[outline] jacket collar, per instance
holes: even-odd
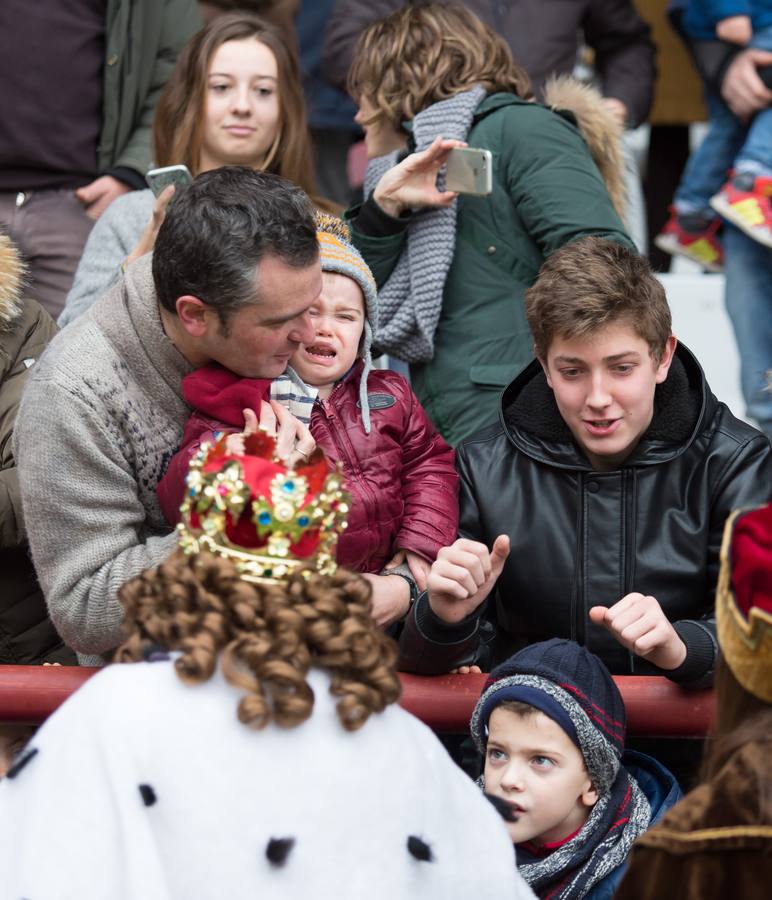
[[[659,464],[680,455],[692,442],[701,429],[709,407],[713,408],[717,402],[710,391],[701,368],[693,354],[682,344],[678,344],[668,377],[655,391],[653,420],[623,468]],[[540,364],[534,359],[503,392],[500,419],[509,440],[520,450],[537,461],[558,467],[591,471],[591,467],[561,416]]]

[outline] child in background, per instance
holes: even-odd
[[[721,271],[723,264],[723,251],[717,233],[721,221],[716,213],[762,244],[772,248],[772,107],[762,110],[748,123],[734,115],[715,89],[706,85],[705,96],[710,118],[710,128],[704,140],[689,160],[674,199],[672,216],[655,240],[657,246],[668,253],[684,255],[694,260],[710,271]],[[714,41],[718,39],[734,45],[772,51],[772,0],[690,0],[682,21],[684,30],[694,41]],[[728,170],[733,169],[730,180],[726,180]]]
[[[471,718],[471,736],[486,759],[481,783],[486,793],[507,805],[513,817],[508,826],[516,851],[516,863],[522,876],[540,898],[611,898],[634,840],[679,799],[681,793],[671,773],[652,758],[629,750],[623,757],[626,727],[623,700],[609,672],[599,658],[573,641],[553,639],[524,648],[492,672]]]
[[[371,348],[377,321],[377,292],[372,274],[348,238],[346,224],[330,215],[318,214],[323,290],[318,302],[310,311],[315,327],[315,343],[298,348],[285,375],[273,382],[242,378],[216,364],[197,369],[183,380],[183,396],[194,409],[179,449],[158,486],[160,504],[170,524],[178,521],[188,463],[201,444],[219,431],[234,432],[233,448],[238,453],[240,436],[256,429],[256,411],[269,396],[288,408],[300,421],[310,422],[311,433],[332,464],[340,463],[353,500],[348,526],[338,545],[338,564],[368,575],[374,590],[374,615],[384,625],[402,617],[425,584],[425,577],[439,549],[455,539],[458,526],[457,480],[453,451],[437,433],[405,380],[393,371],[372,369]],[[384,580],[379,573],[403,577]]]

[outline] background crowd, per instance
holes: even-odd
[[[0,10],[0,88],[9,114],[0,149],[0,664],[148,662],[148,669],[110,665],[23,748],[33,731],[0,726],[2,822],[14,826],[1,841],[16,894],[105,896],[119,871],[128,896],[177,896],[179,891],[293,890],[313,878],[340,897],[336,830],[317,842],[325,809],[341,805],[340,826],[362,817],[368,777],[384,841],[402,855],[374,895],[644,897],[682,880],[679,896],[720,896],[731,870],[716,861],[727,848],[768,859],[772,837],[769,803],[770,579],[772,472],[772,6],[766,2],[588,0],[574,3],[232,2],[81,0],[30,5],[7,0]],[[739,351],[747,423],[713,395],[696,357],[674,336],[668,300],[655,272],[675,254],[725,276],[726,303]],[[695,793],[674,805],[696,780],[701,746],[630,747],[614,675],[661,674],[687,690],[718,686],[717,728]],[[492,801],[490,805],[395,702],[398,670],[427,674],[492,671],[469,726],[473,741],[452,749]],[[296,767],[300,725],[317,753],[314,781],[348,755],[304,826],[281,812]],[[78,798],[56,786],[92,783],[94,803],[79,810],[78,837],[103,818],[100,877],[79,872],[77,852],[49,829]],[[444,168],[453,151],[469,146],[492,152],[492,188],[485,196],[448,190]],[[264,845],[261,870],[232,866],[225,881],[183,861],[205,830],[218,852]],[[708,117],[706,139],[681,166],[657,159],[663,134]],[[675,61],[704,94],[707,115],[673,109],[658,123]],[[349,896],[361,896],[375,865],[372,834],[350,839]],[[227,779],[205,773],[201,809],[185,814],[189,782],[219,753],[234,754]],[[192,180],[152,191],[145,179],[150,168],[186,165]],[[652,134],[644,181],[629,135],[652,116]],[[212,724],[183,769],[176,765],[198,712]],[[55,848],[61,862],[32,877],[31,845]],[[249,792],[273,797],[257,830],[247,827]],[[272,786],[254,774],[253,753],[283,762]],[[412,818],[389,801],[387,785],[429,811]],[[148,812],[161,796],[186,829]],[[121,695],[129,709],[100,722],[102,708]],[[113,790],[122,780],[139,791],[140,807]],[[89,733],[90,746],[71,752],[72,730]],[[449,830],[454,818],[477,835],[474,844]],[[139,714],[155,743],[131,732]],[[206,830],[224,812],[231,830]]]

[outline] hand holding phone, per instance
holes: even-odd
[[[152,169],[147,172],[145,176],[148,186],[157,198],[167,186],[171,184],[178,188],[188,184],[193,180],[190,172],[186,165],[174,165],[170,166]]]

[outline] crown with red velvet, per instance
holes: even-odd
[[[767,703],[772,703],[772,504],[752,511],[740,511],[732,514],[726,525],[721,553],[721,565],[716,600],[717,635],[723,656],[736,679],[745,690]]]
[[[277,460],[275,440],[263,431],[244,437],[244,454],[234,454],[227,451],[225,434],[213,445],[204,445],[191,462],[178,530],[180,547],[188,554],[204,551],[232,560],[244,580],[256,582],[281,582],[297,569],[309,568],[327,576],[336,570],[335,553],[339,534],[345,529],[350,500],[339,472],[330,470],[324,454],[317,448],[306,463],[292,470]]]

